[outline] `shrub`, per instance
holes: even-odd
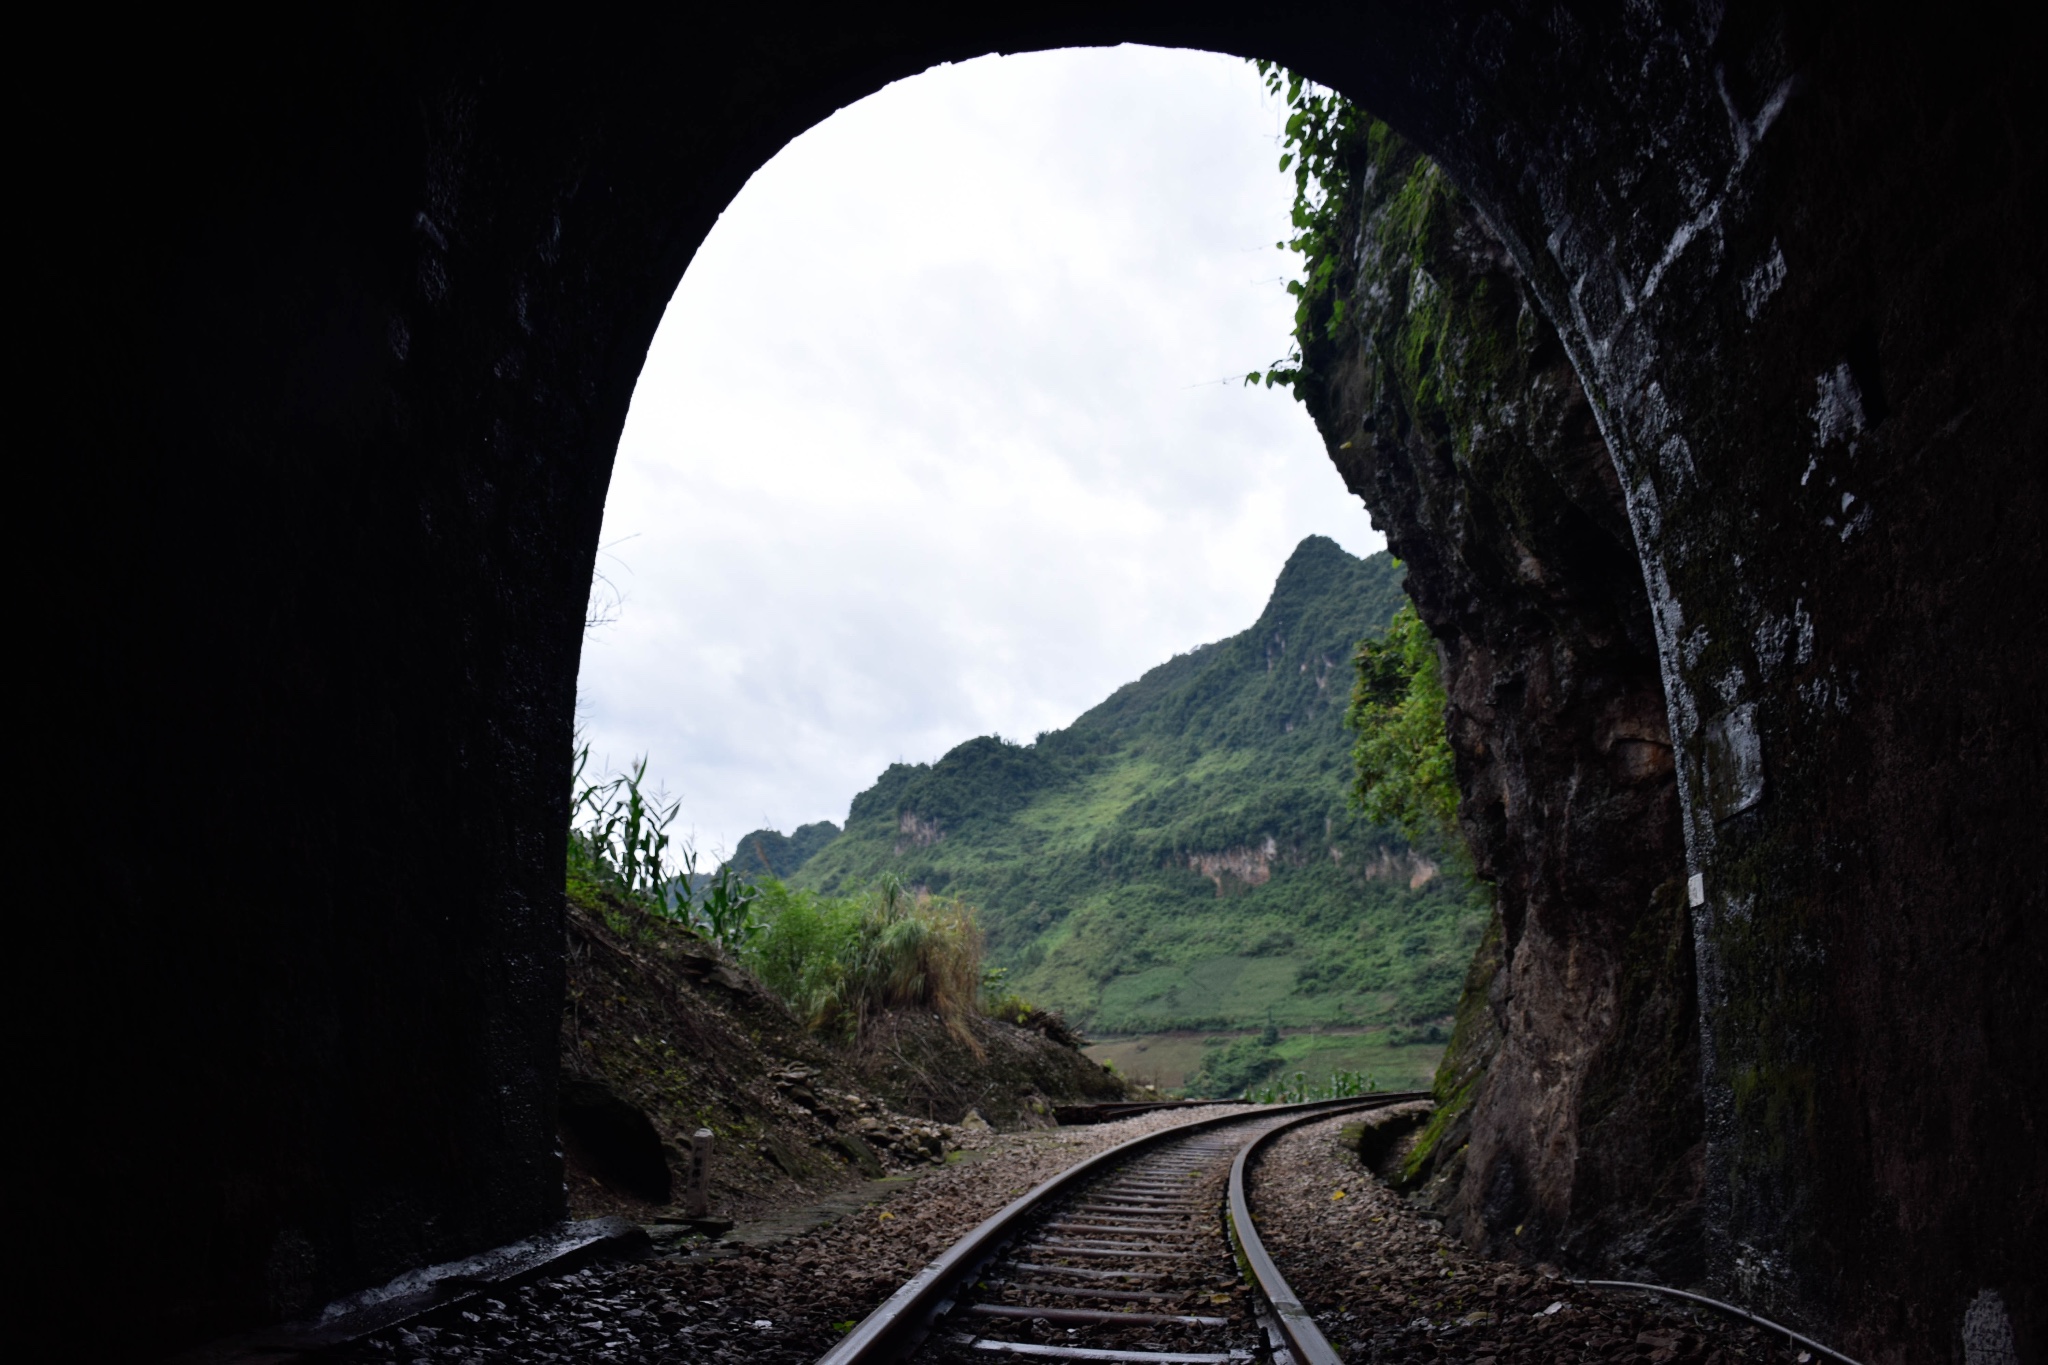
[[[1303,350],[1314,339],[1322,303],[1328,299],[1327,317],[1321,318],[1323,334],[1334,339],[1345,318],[1346,302],[1338,287],[1337,270],[1344,246],[1344,213],[1349,191],[1369,150],[1375,129],[1374,120],[1342,96],[1270,61],[1254,62],[1269,91],[1280,98],[1287,110],[1279,171],[1293,171],[1296,192],[1291,212],[1292,237],[1275,245],[1302,256],[1305,278],[1288,282],[1287,291],[1297,299],[1294,349],[1265,372],[1253,371],[1244,382],[1287,385],[1299,398],[1304,396]]]
[[[1353,756],[1357,771],[1352,800],[1368,820],[1399,825],[1411,839],[1425,844],[1443,840],[1462,848],[1457,835],[1458,788],[1445,723],[1446,696],[1436,643],[1410,603],[1401,608],[1381,638],[1362,642],[1355,657],[1356,683],[1346,721],[1358,734]]]
[[[807,1021],[816,1021],[831,1013],[840,989],[845,963],[851,960],[858,927],[857,903],[789,888],[779,880],[767,878],[757,883],[760,930],[743,949],[742,959],[757,977]]]
[[[1263,1035],[1259,1037],[1239,1037],[1224,1045],[1212,1045],[1206,1048],[1200,1066],[1187,1079],[1184,1087],[1189,1097],[1220,1098],[1238,1095],[1282,1066],[1282,1060]],[[1268,1032],[1277,1043],[1278,1031],[1269,1026]]]

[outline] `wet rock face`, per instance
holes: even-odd
[[[1691,947],[1681,894],[1685,862],[1675,776],[1652,620],[1613,463],[1569,358],[1498,239],[1434,164],[1380,129],[1346,212],[1352,248],[1314,322],[1302,389],[1337,466],[1409,568],[1408,589],[1442,646],[1465,829],[1481,873],[1496,884],[1501,965],[1469,987],[1485,995],[1492,1056],[1467,1112],[1436,1146],[1439,1172],[1458,1162],[1457,1180],[1435,1182],[1468,1241],[1496,1253],[1513,1250],[1614,1276],[1690,1282],[1704,1269],[1699,1220],[1702,1129]]]
[[[1649,598],[1677,769],[1702,1028],[1707,1271],[1731,1296],[1812,1325],[1864,1358],[1961,1360],[1965,1307],[1994,1292],[2025,1352],[2042,1350],[2041,1245],[2044,1014],[2027,1001],[2048,961],[2048,850],[2033,803],[2045,763],[2034,697],[2048,677],[2035,599],[2048,574],[2041,533],[2047,416],[2039,254],[2020,245],[2041,192],[2048,141],[2016,95],[2021,64],[1996,18],[1950,33],[1912,25],[1881,32],[1842,7],[1618,9],[1580,27],[1549,11],[1459,20],[1474,60],[1460,114],[1405,121],[1481,206],[1558,332],[1608,440]],[[1524,84],[1506,54],[1540,52],[1544,75]],[[1540,90],[1570,90],[1547,119],[1531,118]]]

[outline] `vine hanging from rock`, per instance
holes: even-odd
[[[1301,255],[1304,277],[1288,282],[1287,289],[1297,300],[1293,349],[1263,371],[1255,370],[1246,375],[1245,384],[1286,385],[1300,398],[1303,348],[1318,325],[1318,304],[1329,298],[1328,315],[1320,320],[1325,337],[1334,341],[1345,317],[1345,300],[1335,286],[1342,248],[1342,226],[1351,185],[1383,126],[1341,95],[1267,60],[1254,62],[1269,91],[1280,99],[1288,114],[1281,135],[1283,150],[1277,168],[1294,174],[1295,193],[1291,211],[1292,236],[1275,246]]]

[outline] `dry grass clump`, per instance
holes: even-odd
[[[741,953],[746,966],[818,1029],[835,1029],[858,1041],[867,1023],[885,1010],[929,1010],[978,1055],[982,1051],[967,1022],[977,1013],[984,982],[984,942],[972,908],[957,900],[905,888],[895,878],[886,878],[863,895],[833,898],[764,881],[757,905],[762,927]]]

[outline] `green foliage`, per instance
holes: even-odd
[[[1278,246],[1301,256],[1301,278],[1287,285],[1297,302],[1289,357],[1246,377],[1246,383],[1286,384],[1299,400],[1307,397],[1310,373],[1348,331],[1365,331],[1366,349],[1400,390],[1417,426],[1469,453],[1474,430],[1498,430],[1498,396],[1514,389],[1533,343],[1535,319],[1509,277],[1497,272],[1445,269],[1458,254],[1453,241],[1467,213],[1444,171],[1381,122],[1332,92],[1269,63],[1259,63],[1261,75],[1288,110],[1280,169],[1294,173],[1293,235]],[[1497,471],[1504,489],[1538,474],[1541,464],[1519,458],[1519,446],[1509,442],[1518,458]]]
[[[628,772],[596,784],[582,778],[590,756],[587,744],[577,749],[572,777],[571,825],[568,854],[568,879],[608,887],[628,900],[660,905],[667,878],[668,828],[679,810],[680,800],[663,804],[659,797],[642,791],[648,759],[639,757]]]
[[[979,1006],[986,985],[981,934],[972,908],[956,900],[911,892],[895,877],[886,877],[864,894],[836,897],[793,888],[771,878],[760,885],[761,927],[742,947],[741,961],[817,1029],[833,1028],[858,1040],[864,1026],[883,1010],[920,1009],[935,1013],[970,1047],[978,1046],[966,1022]]]
[[[1378,1092],[1379,1084],[1368,1072],[1341,1070],[1332,1071],[1326,1081],[1310,1083],[1306,1071],[1295,1071],[1292,1076],[1254,1087],[1244,1097],[1251,1102],[1265,1104],[1298,1103],[1321,1100],[1348,1098]]]
[[[1402,608],[1381,638],[1362,641],[1354,658],[1356,679],[1345,723],[1355,732],[1353,801],[1368,820],[1400,826],[1411,839],[1456,841],[1458,796],[1454,763],[1445,727],[1446,698],[1436,643],[1410,603]]]
[[[733,854],[723,866],[749,881],[772,878],[787,880],[812,856],[840,834],[840,828],[828,820],[799,826],[791,836],[769,829],[754,830],[740,839]]]
[[[1269,61],[1254,62],[1269,91],[1280,98],[1287,112],[1279,170],[1294,174],[1295,195],[1291,210],[1292,237],[1275,245],[1303,257],[1303,278],[1288,282],[1287,289],[1297,300],[1295,348],[1287,358],[1246,376],[1246,384],[1286,385],[1300,397],[1302,349],[1319,323],[1326,336],[1334,338],[1345,317],[1346,303],[1339,288],[1343,214],[1349,188],[1367,155],[1375,128],[1373,120],[1339,95]]]
[[[989,966],[984,969],[982,987],[981,1008],[984,1015],[1020,1025],[1029,1024],[1040,1010],[1008,984],[1009,970],[1003,967]]]
[[[1272,67],[1265,78],[1291,107],[1286,134],[1295,175],[1297,232],[1283,247],[1301,253],[1303,278],[1289,286],[1297,299],[1290,358],[1246,382],[1286,383],[1300,400],[1322,387],[1319,375],[1343,345],[1356,340],[1369,390],[1384,387],[1405,414],[1412,435],[1450,447],[1475,485],[1487,486],[1518,518],[1554,505],[1555,491],[1542,461],[1527,458],[1525,419],[1503,408],[1506,395],[1526,395],[1543,328],[1536,310],[1505,263],[1489,263],[1483,242],[1470,238],[1473,214],[1443,169],[1370,114]]]
[[[707,882],[700,884],[694,849],[686,849],[684,873],[678,880],[682,888],[688,888],[688,899],[678,901],[672,889],[669,903],[686,906],[693,925],[729,950],[737,952],[755,937],[762,927],[753,905],[760,894],[758,888],[742,880],[729,864],[721,865]]]
[[[1264,1037],[1238,1037],[1226,1043],[1213,1039],[1206,1049],[1200,1067],[1186,1078],[1184,1088],[1191,1098],[1224,1098],[1238,1095],[1282,1066],[1282,1058],[1272,1050],[1273,1042]]]
[[[572,780],[571,827],[567,838],[567,888],[592,904],[604,904],[607,893],[620,904],[671,924],[683,924],[731,950],[740,949],[759,929],[751,907],[757,892],[724,866],[706,880],[696,872],[696,851],[684,843],[679,863],[672,860],[668,830],[680,809],[680,799],[665,801],[661,793],[644,790],[648,759],[637,757],[629,770],[598,783],[584,780],[590,750],[585,744],[576,751]],[[627,933],[632,926],[620,920],[610,927]]]
[[[807,1020],[817,1022],[838,1012],[837,1004],[843,976],[857,956],[856,946],[862,909],[859,898],[834,898],[791,888],[771,878],[760,883],[759,910],[763,929],[747,943],[742,961],[767,986]]]
[[[1211,1039],[1206,1045],[1200,1066],[1185,1079],[1184,1089],[1191,1098],[1226,1098],[1240,1095],[1254,1103],[1281,1103],[1353,1096],[1377,1091],[1378,1083],[1368,1072],[1340,1068],[1330,1071],[1328,1081],[1310,1085],[1306,1070],[1296,1070],[1291,1077],[1274,1077],[1287,1062],[1280,1049],[1282,1039],[1276,1027],[1270,1024],[1258,1037],[1242,1036],[1229,1040]]]
[[[806,861],[789,885],[836,896],[886,875],[976,904],[991,958],[1023,995],[1100,1033],[1243,1027],[1247,1023],[1365,1025],[1448,1016],[1485,912],[1465,878],[1440,870],[1451,860],[1440,835],[1414,840],[1347,807],[1352,739],[1342,723],[1356,641],[1380,633],[1402,603],[1399,566],[1385,554],[1357,560],[1326,539],[1309,537],[1288,561],[1258,622],[1244,633],[1176,657],[1116,692],[1069,727],[1020,746],[988,736],[965,744],[934,764],[895,764],[853,802],[845,832]]]

